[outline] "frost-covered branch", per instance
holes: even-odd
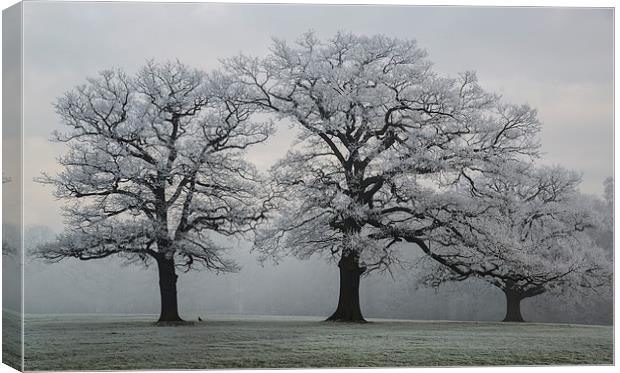
[[[274,193],[274,203],[278,210],[254,247],[264,255],[276,257],[288,253],[303,257],[314,254],[342,255],[346,248],[366,263],[394,264],[390,239],[368,245],[379,226],[393,226],[404,219],[424,229],[433,225],[433,218],[424,207],[424,198],[482,172],[492,172],[498,165],[537,155],[539,146],[536,139],[540,126],[534,110],[524,105],[510,105],[480,87],[474,73],[466,72],[454,78],[441,77],[432,70],[425,51],[419,48],[414,40],[401,40],[379,35],[369,37],[340,32],[327,41],[318,40],[313,33],[306,33],[293,46],[282,40],[274,40],[270,53],[264,60],[242,55],[226,60],[224,74],[240,94],[238,103],[255,105],[263,111],[294,122],[301,130],[298,147],[272,168],[271,188]],[[353,247],[350,242],[360,242],[359,246]]]
[[[235,89],[223,83],[218,75],[208,75],[177,62],[161,64],[150,61],[132,77],[120,70],[107,70],[59,98],[55,106],[65,129],[54,134],[54,140],[65,143],[69,151],[58,160],[63,169],[56,175],[43,175],[38,181],[54,185],[56,197],[67,201],[65,208],[67,230],[54,242],[41,246],[37,255],[53,261],[69,257],[90,260],[114,255],[144,261],[176,258],[179,265],[188,269],[198,265],[220,271],[234,270],[236,266],[222,256],[225,250],[212,242],[209,236],[213,234],[236,235],[251,231],[264,217],[268,204],[262,203],[261,178],[251,164],[243,160],[243,151],[252,145],[265,141],[272,131],[271,124],[255,121],[252,117],[254,110],[251,106],[240,104]]]

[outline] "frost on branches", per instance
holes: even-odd
[[[237,92],[216,76],[210,76],[179,63],[160,64],[149,62],[132,77],[119,70],[109,70],[68,92],[58,100],[55,106],[66,130],[54,134],[55,141],[67,144],[69,150],[59,161],[63,171],[53,176],[44,175],[40,181],[55,185],[57,198],[67,200],[65,216],[68,227],[55,242],[41,246],[37,254],[52,261],[70,258],[88,260],[117,256],[131,262],[158,263],[161,299],[160,321],[181,321],[177,310],[176,267],[188,270],[197,266],[217,271],[233,271],[237,266],[223,255],[224,249],[208,237],[213,232],[226,236],[240,234],[252,230],[263,217],[265,204],[255,203],[260,196],[257,175],[253,167],[242,159],[243,150],[266,140],[271,130],[269,125],[249,120],[253,112],[247,107],[238,105]]]
[[[20,242],[19,235],[17,231],[16,227],[10,224],[3,223],[2,246],[2,256],[9,258],[15,258],[18,246]],[[2,185],[11,181],[10,177],[6,176],[2,172]]]
[[[226,69],[239,91],[244,91],[240,103],[249,104],[296,124],[302,130],[297,146],[272,169],[271,188],[276,196],[277,214],[259,233],[255,248],[265,257],[276,257],[291,254],[301,258],[326,254],[337,258],[340,271],[340,296],[337,308],[329,321],[364,321],[359,305],[359,284],[361,275],[375,269],[385,269],[399,260],[391,244],[400,238],[392,232],[403,220],[414,219],[419,229],[415,234],[416,240],[424,236],[433,220],[421,202],[459,180],[463,170],[485,170],[491,164],[535,155],[538,149],[535,137],[539,127],[535,112],[528,107],[503,103],[500,98],[482,90],[472,72],[464,73],[455,78],[444,78],[433,72],[425,52],[412,40],[402,40],[379,36],[367,37],[341,33],[326,41],[319,40],[310,32],[291,45],[281,40],[274,40],[270,54],[263,59],[239,56],[226,61]]]
[[[504,321],[523,321],[520,309],[520,300],[547,292],[565,292],[611,286],[612,256],[596,244],[588,229],[602,225],[601,219],[606,218],[589,199],[578,193],[579,175],[557,167],[536,168],[529,164],[503,165],[496,172],[468,177],[455,191],[437,199],[428,209],[433,216],[434,223],[424,250],[435,264],[426,280],[429,285],[438,285],[445,281],[478,277],[500,288],[506,295],[507,311]]]

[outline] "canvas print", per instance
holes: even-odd
[[[3,363],[23,371],[87,370],[475,366],[613,364],[613,75],[613,8],[432,7],[428,6],[30,1],[17,4],[3,12],[3,236]]]

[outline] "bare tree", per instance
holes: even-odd
[[[14,226],[7,224],[3,224],[2,250],[2,256],[13,257],[16,253],[16,249],[15,244],[19,245],[19,241],[14,239],[14,236],[16,236]],[[2,174],[2,184],[8,183],[12,180],[9,176],[5,176],[4,171]]]
[[[614,200],[614,178],[610,176],[611,177],[607,177],[604,181],[604,199],[605,201],[608,205],[609,206],[613,208]]]
[[[117,256],[132,262],[141,262],[147,265],[154,260],[158,266],[161,301],[160,322],[181,320],[177,308],[176,268],[187,270],[197,267],[223,272],[236,270],[236,265],[223,256],[224,249],[212,239],[218,235],[229,236],[248,232],[264,217],[263,205],[254,203],[259,194],[257,174],[252,165],[242,159],[244,149],[267,139],[272,126],[250,120],[252,110],[238,105],[234,97],[237,93],[216,77],[212,77],[178,62],[162,64],[149,62],[133,77],[119,70],[109,70],[68,92],[58,100],[55,106],[66,131],[54,133],[54,139],[68,146],[69,151],[59,159],[62,171],[54,176],[43,175],[39,181],[55,185],[57,197],[69,201],[65,206],[66,231],[54,242],[40,246],[38,255],[52,261],[73,258],[88,260]]]
[[[438,200],[435,207],[430,207],[434,222],[423,248],[427,254],[426,258],[434,264],[424,280],[428,285],[437,286],[447,281],[460,281],[473,277],[478,277],[501,289],[506,295],[507,309],[504,321],[523,322],[519,303],[524,299],[548,292],[567,292],[611,285],[611,259],[586,231],[598,223],[596,207],[589,199],[578,193],[579,175],[558,167],[534,168],[530,163],[509,166],[505,165],[491,176],[483,174],[472,176],[459,188]],[[407,228],[400,227],[400,236],[408,240]]]
[[[589,207],[590,210],[595,212],[595,223],[585,231],[594,240],[596,244],[607,252],[612,259],[613,257],[614,243],[613,235],[614,237],[614,182],[613,177],[607,177],[603,182],[603,191],[602,195],[591,195],[583,194],[582,198]]]
[[[336,258],[340,271],[340,294],[337,309],[327,320],[364,322],[359,303],[360,276],[374,269],[387,269],[399,259],[392,245],[395,240],[385,233],[405,216],[429,223],[425,210],[411,204],[458,180],[464,168],[483,169],[485,164],[534,155],[537,150],[535,136],[539,126],[534,111],[528,107],[503,104],[498,97],[481,89],[473,72],[461,74],[456,78],[443,78],[434,73],[424,51],[412,40],[402,40],[379,36],[368,37],[341,33],[324,42],[307,32],[292,46],[281,40],[274,40],[270,55],[263,59],[241,56],[226,60],[225,65],[236,86],[245,91],[243,103],[254,105],[280,118],[296,123],[301,130],[298,146],[272,169],[272,187],[277,196],[278,212],[258,236],[255,247],[266,258],[291,254],[303,258],[317,254]]]

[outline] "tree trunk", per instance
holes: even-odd
[[[522,294],[517,291],[510,289],[504,289],[505,297],[506,295],[507,305],[506,314],[503,322],[524,322],[521,314],[520,305],[523,298]]]
[[[361,313],[359,298],[359,292],[360,278],[366,267],[360,267],[357,255],[352,254],[342,256],[338,264],[340,271],[340,289],[338,305],[336,311],[325,321],[350,322],[366,322]]]
[[[159,275],[159,282],[161,301],[161,310],[158,322],[179,322],[183,321],[178,314],[177,291],[176,286],[177,280],[177,276],[175,272],[175,264],[173,258],[169,259],[162,257],[157,259]]]

